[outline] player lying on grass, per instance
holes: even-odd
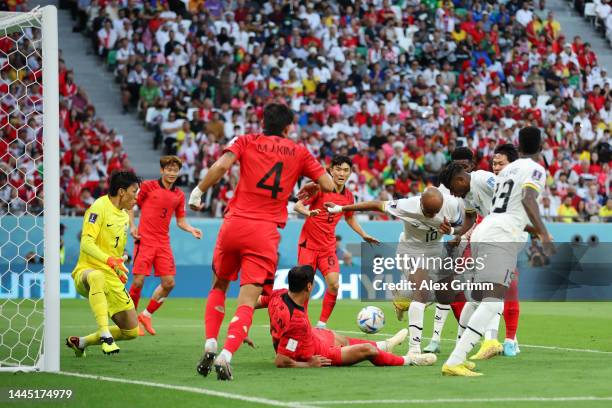
[[[467,355],[473,348],[496,315],[503,311],[503,300],[516,267],[518,254],[524,245],[524,229],[529,222],[533,225],[547,252],[552,254],[551,238],[541,218],[537,202],[538,193],[545,187],[546,170],[537,162],[541,148],[541,138],[540,129],[533,127],[526,127],[519,131],[519,150],[521,158],[509,164],[499,173],[491,206],[491,212],[475,229],[471,237],[471,249],[473,259],[480,258],[484,266],[474,270],[474,283],[493,283],[493,289],[475,291],[471,294],[472,300],[466,304],[462,312],[457,343],[447,362],[443,365],[442,374],[453,376],[477,376],[482,374],[474,372],[465,365]]]
[[[205,312],[205,330],[206,338],[203,355],[196,368],[199,374],[207,376],[214,365],[218,380],[233,380],[230,361],[246,337],[251,326],[254,308],[260,295],[271,293],[278,260],[279,228],[284,228],[287,218],[287,204],[298,178],[306,177],[318,183],[309,183],[300,190],[297,199],[305,199],[320,189],[324,191],[332,191],[334,187],[332,179],[305,147],[289,139],[288,135],[293,132],[294,113],[285,104],[270,103],[264,109],[263,134],[250,134],[234,138],[225,148],[222,155],[211,167],[202,181],[192,191],[189,201],[190,207],[195,210],[202,210],[201,197],[206,191],[220,180],[236,161],[240,164],[240,175],[235,194],[227,207],[224,220],[218,235],[213,256],[213,272],[212,287],[208,295]],[[235,314],[228,327],[226,341],[218,356],[217,338],[225,315],[225,298],[230,282],[240,279],[240,290]]]
[[[422,195],[393,201],[371,201],[350,205],[340,206],[333,203],[325,203],[329,213],[338,213],[346,211],[382,211],[400,219],[404,225],[404,229],[399,239],[398,254],[407,256],[412,259],[427,258],[435,259],[444,257],[444,250],[441,240],[445,234],[461,234],[465,231],[460,227],[455,233],[454,225],[462,224],[463,214],[459,200],[453,196],[443,195],[436,187],[430,187],[424,191]],[[408,354],[413,360],[425,365],[432,365],[436,360],[435,355],[430,353],[421,354],[421,342],[425,307],[431,300],[432,291],[421,288],[421,283],[427,280],[433,282],[448,282],[452,276],[452,271],[419,268],[414,271],[404,271],[406,278],[418,288],[403,296],[410,299],[408,311],[410,337]],[[447,305],[455,298],[455,292],[451,289],[445,290],[436,290],[434,294],[438,302]],[[421,262],[422,266],[435,264],[432,262]]]
[[[201,238],[202,232],[188,223],[185,214],[185,200],[184,193],[174,185],[183,163],[178,156],[161,156],[160,161],[160,179],[143,181],[137,197],[137,204],[141,210],[139,226],[135,224],[133,212],[130,212],[131,233],[135,241],[134,250],[133,272],[134,278],[129,292],[137,310],[145,277],[150,275],[151,268],[155,268],[155,276],[160,278],[161,282],[155,289],[147,307],[138,317],[139,323],[139,334],[144,335],[143,327],[151,336],[156,334],[151,321],[152,314],[159,309],[175,286],[176,269],[169,237],[169,227],[173,213],[176,217],[178,227],[187,232],[197,239]]]
[[[377,366],[401,366],[414,364],[408,356],[402,357],[391,353],[394,347],[400,344],[406,338],[408,331],[403,329],[387,340],[376,342],[346,337],[328,329],[318,328],[312,328],[306,311],[304,307],[310,296],[314,286],[315,269],[308,265],[301,265],[291,269],[288,274],[288,281],[289,289],[276,290],[268,298],[268,311],[270,319],[270,331],[276,354],[275,363],[278,368],[294,368],[331,366],[348,366],[367,360]]]
[[[334,191],[326,193],[319,191],[307,200],[301,200],[296,203],[295,211],[307,217],[299,237],[298,252],[298,264],[303,265],[310,265],[314,270],[319,269],[325,279],[327,287],[323,300],[321,313],[316,327],[325,327],[336,303],[339,286],[339,275],[340,269],[336,249],[336,239],[335,228],[343,216],[327,212],[324,205],[325,202],[334,202],[342,205],[354,203],[353,195],[345,186],[351,173],[352,163],[350,157],[337,155],[332,158],[328,171],[334,182],[335,187]],[[344,217],[348,225],[366,242],[379,244],[379,241],[367,234],[362,228],[351,212],[345,212]]]
[[[79,260],[72,274],[77,292],[88,299],[98,327],[98,331],[83,337],[71,336],[66,339],[66,345],[74,350],[77,357],[85,356],[85,347],[102,344],[102,351],[106,354],[118,353],[120,349],[115,342],[119,340],[131,340],[138,336],[138,324],[136,311],[132,300],[125,288],[128,270],[124,265],[124,249],[127,239],[127,233],[129,226],[129,216],[127,211],[133,208],[140,181],[133,172],[114,172],[109,178],[109,193],[97,199],[85,213],[83,221]],[[110,316],[117,326],[109,326],[108,317]]]

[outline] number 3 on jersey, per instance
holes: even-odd
[[[271,191],[271,198],[276,199],[279,192],[282,192],[283,190],[280,186],[283,167],[283,162],[276,162],[272,167],[259,181],[256,186],[258,188]],[[274,176],[272,184],[266,184],[271,177]]]

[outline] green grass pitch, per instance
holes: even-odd
[[[120,343],[121,351],[118,355],[104,356],[98,347],[90,347],[86,358],[77,359],[67,347],[61,349],[61,370],[67,372],[109,377],[110,381],[43,373],[0,373],[0,389],[15,388],[73,389],[73,399],[62,402],[15,402],[5,406],[101,407],[251,407],[271,405],[313,407],[384,407],[416,405],[426,407],[458,405],[473,407],[575,407],[608,407],[612,405],[612,354],[611,331],[612,315],[609,303],[522,303],[518,336],[522,353],[516,358],[498,357],[478,364],[478,369],[486,375],[479,378],[449,378],[440,376],[440,367],[455,343],[444,340],[442,353],[434,367],[374,367],[365,362],[353,367],[310,369],[276,369],[272,364],[274,356],[267,325],[268,318],[265,310],[256,311],[250,335],[258,347],[254,350],[245,346],[234,356],[233,363],[235,382],[218,382],[214,377],[204,378],[196,375],[195,366],[202,353],[204,299],[169,299],[153,318],[158,334]],[[61,326],[62,337],[87,334],[96,328],[86,300],[66,300],[62,302]],[[329,327],[351,336],[381,340],[383,335],[360,335],[354,319],[364,302],[340,300],[329,322]],[[390,303],[377,303],[386,313],[385,335],[390,335],[407,324],[397,322]],[[443,337],[454,340],[456,329],[454,318],[449,315]],[[317,321],[321,303],[314,300],[309,307],[311,321]],[[432,308],[427,309],[424,336],[431,335]],[[234,301],[228,301],[226,320],[221,332],[223,336],[234,309]],[[243,396],[246,400],[228,398],[228,394]],[[405,353],[407,345],[397,348],[396,353]],[[387,400],[367,404],[361,400]]]

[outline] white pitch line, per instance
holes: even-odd
[[[590,401],[612,401],[612,397],[578,396],[580,397],[535,397],[513,398],[458,398],[422,399],[404,399],[372,400],[339,400],[309,401],[308,403],[312,405],[339,405],[370,404],[419,404],[454,403],[499,403],[544,402],[567,402]]]
[[[101,376],[71,372],[58,372],[56,374],[81,378],[92,379],[100,381],[114,382],[127,384],[140,385],[150,387],[200,394],[229,399],[237,400],[271,406],[295,408],[315,408],[307,403],[297,402],[288,402],[264,398],[247,396],[202,388],[167,384],[121,378]]]

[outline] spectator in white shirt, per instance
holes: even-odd
[[[517,11],[516,16],[516,20],[524,27],[525,27],[530,23],[533,18],[533,13],[530,9],[530,3],[526,1],[526,2],[523,3],[523,7],[521,9]]]

